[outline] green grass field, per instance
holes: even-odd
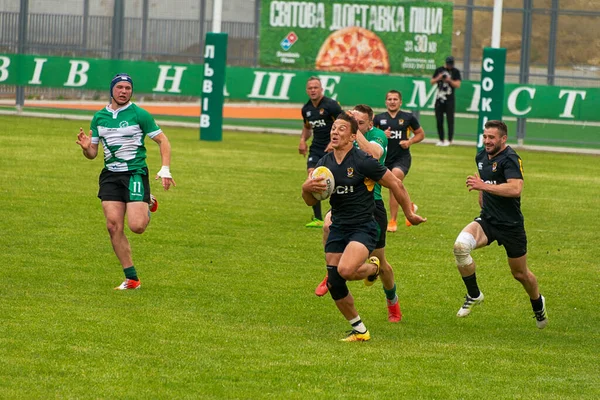
[[[551,123],[527,120],[526,132],[523,144],[531,146],[542,146],[591,149],[600,150],[600,127],[588,124],[574,125]],[[296,130],[300,134],[302,121],[298,112],[298,120],[280,119],[267,119],[224,118],[223,124],[231,126],[276,129]],[[455,128],[455,140],[470,141],[475,142],[477,122],[476,118],[468,118],[459,115],[456,119]],[[94,112],[72,109],[57,109],[34,107],[25,107],[24,111],[43,113],[66,114],[92,117]],[[437,139],[437,132],[435,116],[431,115],[421,114],[418,119],[425,130],[427,139]],[[198,124],[198,117],[192,117],[161,115],[156,115],[156,120],[186,122]],[[517,144],[517,122],[512,121],[506,121],[509,129],[509,143]],[[14,106],[0,106],[0,111],[15,111]],[[447,124],[445,130],[447,136]]]
[[[430,220],[419,227],[403,228],[388,237],[387,255],[395,269],[404,320],[399,324],[387,323],[384,293],[379,285],[368,288],[360,282],[349,283],[361,316],[373,336],[368,343],[340,343],[348,326],[329,297],[317,298],[312,292],[325,273],[320,231],[303,228],[312,212],[301,200],[300,188],[305,176],[305,160],[296,153],[298,137],[225,132],[223,142],[201,142],[196,129],[165,128],[173,147],[172,171],[178,187],[165,193],[152,181],[161,205],[144,235],[128,234],[143,287],[138,291],[118,292],[111,290],[124,279],[107,234],[97,193],[97,178],[103,162],[85,160],[74,140],[81,122],[0,116],[0,168],[4,175],[0,188],[0,227],[2,252],[0,318],[0,399],[49,398],[342,399],[600,399],[600,317],[598,311],[599,279],[598,157],[521,151],[525,170],[523,206],[529,240],[529,263],[547,300],[550,322],[545,330],[537,330],[526,293],[510,274],[503,249],[495,245],[474,252],[480,285],[487,301],[464,320],[454,317],[466,292],[453,261],[452,246],[459,231],[478,214],[477,194],[465,190],[465,175],[475,172],[474,149],[419,144],[413,148],[413,168],[405,182],[422,215]],[[148,139],[150,171],[159,170],[158,147]]]

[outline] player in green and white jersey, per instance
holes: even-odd
[[[371,254],[380,260],[380,275],[387,301],[388,311],[388,321],[393,322],[400,322],[402,316],[396,291],[393,269],[385,257],[385,251],[387,223],[387,214],[381,192],[381,187],[380,183],[375,183],[374,190],[375,209],[374,216],[379,226],[380,234],[375,249]],[[367,105],[362,104],[354,107],[352,113],[358,124],[358,131],[354,145],[378,160],[381,165],[385,165],[388,141],[384,131],[373,126],[373,109]],[[327,293],[327,275],[316,289],[315,294],[321,296]],[[327,213],[322,236],[325,243],[329,234],[329,226],[331,222],[330,213]],[[368,285],[372,285],[377,276],[364,282]]]
[[[133,82],[129,74],[117,74],[111,81],[110,86],[111,103],[95,114],[91,123],[89,136],[80,128],[76,143],[81,146],[84,156],[89,159],[95,159],[98,153],[98,144],[102,143],[104,158],[104,167],[100,175],[98,196],[101,200],[108,230],[114,251],[122,266],[125,276],[125,281],[114,289],[120,290],[137,289],[141,286],[132,259],[130,245],[124,233],[124,222],[126,214],[129,228],[132,232],[140,234],[144,232],[150,220],[149,210],[155,212],[158,204],[155,198],[151,195],[146,160],[145,138],[149,137],[159,145],[162,162],[162,167],[155,179],[160,179],[165,190],[175,185],[170,172],[171,147],[168,139],[148,112],[130,101],[133,90]]]

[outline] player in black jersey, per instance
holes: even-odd
[[[302,116],[304,123],[298,149],[300,154],[306,156],[308,151],[307,170],[309,177],[319,160],[324,156],[328,149],[331,128],[335,119],[342,111],[340,104],[335,100],[324,96],[322,84],[319,78],[315,76],[311,76],[307,81],[306,90],[310,100],[302,107]],[[319,228],[323,226],[323,219],[320,201],[313,206],[314,219],[305,226],[308,227],[315,227]],[[307,140],[313,135],[310,149],[307,149]]]
[[[375,206],[373,191],[376,182],[391,189],[406,215],[416,225],[426,220],[413,213],[409,196],[401,181],[375,159],[353,145],[359,125],[353,117],[345,113],[341,113],[333,125],[331,132],[331,144],[333,151],[327,154],[318,162],[317,166],[325,165],[334,175],[336,188],[330,198],[332,222],[325,248],[329,291],[339,310],[352,326],[352,330],[343,341],[365,341],[370,339],[370,334],[362,322],[354,305],[354,300],[346,284],[347,280],[366,280],[373,282],[379,274],[379,261],[376,256],[367,259],[376,246],[379,228],[374,216]],[[312,179],[309,176],[302,186],[302,197],[307,205],[311,206],[318,202],[311,193],[324,191],[326,186],[322,178]]]
[[[538,328],[543,329],[548,323],[545,304],[545,298],[540,294],[536,277],[528,268],[526,260],[527,248],[527,239],[520,207],[520,199],[523,186],[523,175],[522,160],[512,148],[506,145],[507,135],[507,127],[502,121],[492,120],[486,123],[483,135],[484,150],[477,154],[476,159],[479,175],[467,177],[466,184],[469,190],[479,191],[479,200],[481,208],[480,216],[465,227],[459,235],[454,245],[454,252],[458,268],[467,289],[464,303],[457,313],[457,317],[464,317],[470,314],[473,307],[483,301],[484,297],[477,284],[475,270],[475,264],[470,254],[472,250],[486,246],[495,241],[504,246],[513,277],[521,283],[529,296]]]
[[[423,140],[425,136],[424,130],[420,125],[417,119],[411,112],[401,111],[402,99],[401,93],[396,90],[390,90],[386,95],[386,112],[376,115],[373,122],[375,126],[386,132],[388,139],[388,150],[385,163],[386,167],[392,171],[402,182],[410,170],[412,159],[410,151],[410,146]],[[393,196],[390,196],[390,219],[387,229],[390,232],[396,232],[397,226],[398,204]],[[410,227],[410,222],[406,219],[405,224]],[[417,208],[413,203],[414,212]]]

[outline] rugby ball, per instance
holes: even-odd
[[[335,189],[335,182],[334,177],[332,173],[328,168],[324,166],[320,166],[313,170],[311,174],[311,178],[314,179],[318,177],[325,177],[325,182],[327,186],[326,190],[322,192],[312,192],[312,194],[316,199],[321,201],[329,198]]]

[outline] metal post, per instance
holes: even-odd
[[[147,47],[147,36],[149,12],[149,0],[143,0],[142,21],[142,31],[141,54],[141,58],[144,59],[146,55]]]
[[[82,29],[82,46],[83,50],[87,50],[88,35],[89,15],[89,0],[84,0],[83,20]]]
[[[557,40],[558,18],[559,0],[552,0],[551,16],[550,25],[549,39],[548,62],[548,72],[547,85],[555,85],[556,61],[556,44]]]
[[[19,32],[18,37],[18,41],[17,54],[23,54],[26,52],[27,36],[28,12],[28,4],[29,0],[21,0],[20,4],[19,19],[19,24],[18,28]],[[24,105],[25,95],[23,86],[16,86],[16,104],[17,112],[21,112]]]
[[[530,57],[532,24],[532,16],[533,0],[524,0],[523,15],[522,37],[521,56],[520,64],[519,83],[522,84],[527,84],[529,80]],[[517,137],[518,145],[523,145],[526,132],[526,118],[517,118]]]
[[[464,51],[463,62],[463,80],[470,80],[471,49],[472,45],[473,21],[473,6],[474,0],[467,0],[467,5],[465,19]]]
[[[255,2],[254,35],[254,66],[257,67],[259,66],[259,55],[258,57],[259,51],[260,29],[260,1],[256,0]]]
[[[491,44],[491,48],[500,48],[501,30],[502,20],[502,16],[503,0],[494,0],[493,17],[492,33]]]
[[[206,11],[206,0],[201,0],[200,3],[200,10],[199,23],[200,23],[199,30],[199,44],[200,58],[203,63],[204,61],[204,54],[203,49],[204,51],[205,38],[205,34],[204,29],[205,23],[206,17],[205,19]]]
[[[112,34],[111,59],[117,59],[121,58],[123,49],[124,37],[124,0],[115,0],[114,4],[114,8],[112,24]]]
[[[213,11],[212,32],[215,33],[219,33],[221,32],[222,10],[222,0],[213,0]]]

